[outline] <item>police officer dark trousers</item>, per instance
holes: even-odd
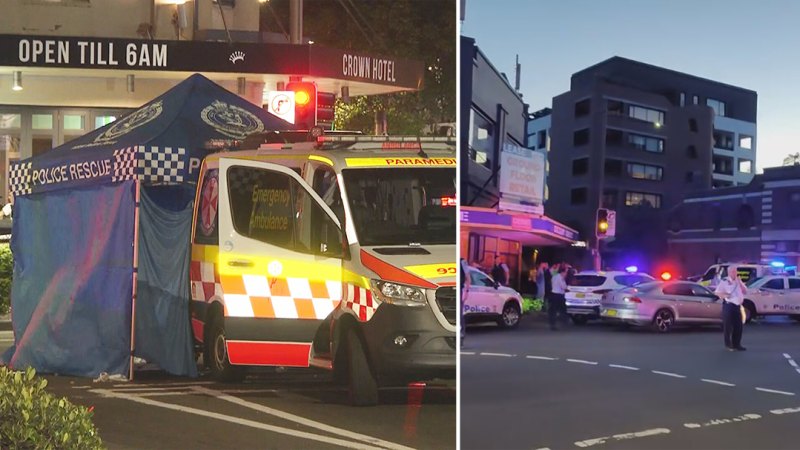
[[[738,350],[744,349],[741,345],[742,333],[743,327],[741,317],[740,306],[732,302],[724,301],[723,306],[723,320],[724,342],[727,349]]]

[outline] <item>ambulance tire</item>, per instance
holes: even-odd
[[[347,335],[348,375],[348,395],[351,406],[373,406],[378,404],[378,388],[377,381],[371,370],[364,348],[361,341],[354,330],[348,330]]]
[[[225,339],[223,318],[216,314],[209,325],[208,338],[206,344],[204,357],[214,379],[225,382],[235,382],[242,381],[246,375],[244,367],[231,365],[225,347]]]

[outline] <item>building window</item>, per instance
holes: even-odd
[[[699,103],[699,97],[696,95],[694,95],[693,98],[693,103],[694,105],[698,105]]]
[[[688,122],[689,124],[689,130],[692,132],[696,132],[698,131],[698,127],[697,120],[694,118],[690,118]]]
[[[665,112],[645,107],[634,105],[629,105],[628,113],[629,117],[639,120],[652,123],[658,126],[664,125],[664,120]]]
[[[571,190],[571,205],[579,205],[587,203],[588,192],[588,188],[575,188]]]
[[[621,145],[623,141],[623,133],[621,130],[613,129],[606,129],[606,145]]]
[[[624,112],[624,106],[622,102],[617,100],[607,100],[607,113],[614,115],[622,115]]]
[[[587,145],[589,142],[590,136],[588,128],[576,131],[575,131],[573,135],[573,146],[580,146]]]
[[[493,122],[492,122],[477,111],[473,109],[471,112],[472,119],[471,124],[471,132],[469,146],[469,152],[470,158],[477,163],[491,169],[491,155],[493,155],[495,127]]]
[[[617,177],[622,176],[623,170],[623,161],[615,159],[606,159],[604,165],[604,171],[605,175],[610,176]]]
[[[752,161],[743,159],[739,159],[739,172],[742,173],[752,173]]]
[[[689,145],[687,148],[687,156],[692,159],[696,159],[698,158],[698,154],[697,149],[695,145]]]
[[[608,189],[603,191],[602,207],[606,208],[615,209],[617,205],[618,191],[613,189]]]
[[[712,159],[712,169],[713,173],[717,174],[728,175],[733,175],[733,158],[718,155],[714,155]]]
[[[726,132],[721,130],[714,130],[713,136],[714,142],[714,147],[726,150],[734,150],[734,137],[733,133]]]
[[[661,181],[663,177],[663,170],[661,167],[650,165],[634,163],[628,163],[627,167],[629,176],[636,179],[651,180]]]
[[[686,106],[685,105],[685,93],[683,92],[681,92],[679,98],[679,105],[682,107]]]
[[[726,117],[726,106],[725,102],[711,98],[707,98],[706,102],[707,106],[711,107],[715,112],[717,116]]]
[[[743,149],[750,150],[752,149],[752,140],[753,140],[752,136],[741,134],[739,136],[739,147]]]
[[[539,130],[537,134],[537,148],[540,149],[546,148],[547,134],[547,130]]]
[[[574,176],[583,175],[588,173],[589,162],[589,158],[582,158],[580,159],[573,160],[572,165],[572,175]]]
[[[95,119],[95,129],[100,128],[110,123],[114,122],[117,118],[118,117],[111,115],[113,116],[96,116]]]
[[[641,206],[659,209],[661,206],[661,195],[657,194],[644,193],[640,192],[626,192],[625,206]]]
[[[634,134],[628,134],[628,143],[635,148],[640,150],[644,150],[649,152],[662,153],[664,150],[664,139]]]
[[[575,117],[581,117],[586,116],[590,114],[590,99],[585,99],[575,103]]]

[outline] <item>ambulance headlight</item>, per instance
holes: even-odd
[[[405,306],[421,306],[425,305],[427,301],[423,290],[416,287],[380,280],[371,280],[371,288],[374,296],[382,302]]]

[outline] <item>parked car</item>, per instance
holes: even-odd
[[[672,330],[674,326],[684,324],[722,324],[722,300],[708,289],[698,283],[683,281],[673,281],[669,282],[655,281],[620,290],[609,295],[603,300],[601,316],[604,320],[614,321],[625,324],[641,326],[652,326],[656,331],[664,333]]]
[[[576,325],[585,324],[588,320],[599,318],[602,300],[604,295],[616,290],[646,282],[654,281],[653,277],[644,273],[632,273],[620,271],[584,271],[575,275],[565,295],[566,301],[567,313]]]
[[[502,328],[514,328],[518,326],[523,309],[523,301],[521,295],[512,288],[500,285],[488,275],[478,269],[470,268],[468,274],[470,278],[470,285],[466,292],[465,299],[463,303],[465,322],[496,321]]]
[[[800,322],[800,277],[774,275],[755,279],[749,282],[744,302],[746,313],[746,321],[749,322],[754,317],[762,315],[787,315]]]

